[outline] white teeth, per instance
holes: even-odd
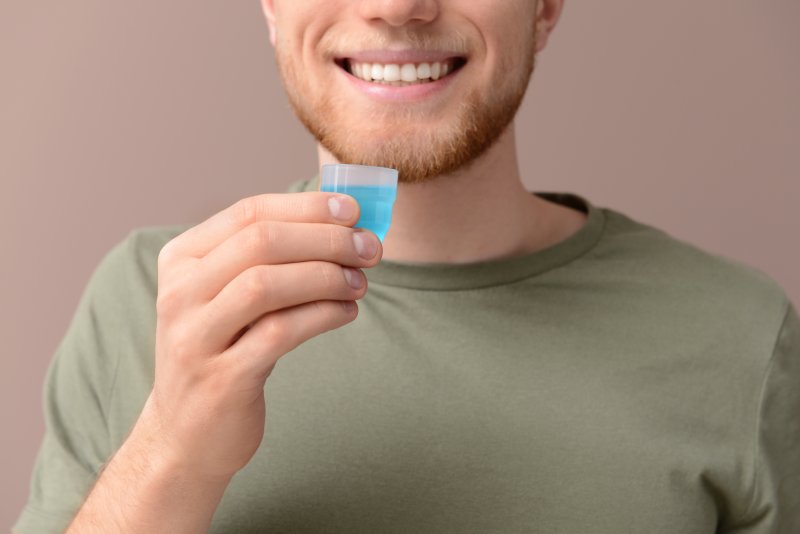
[[[431,77],[431,68],[429,63],[423,63],[417,66],[417,77],[420,79],[426,79]]]
[[[384,64],[356,63],[351,60],[349,64],[352,75],[365,81],[383,82],[393,85],[400,85],[412,83],[424,83],[431,80],[435,81],[453,71],[453,59],[444,62],[422,63],[417,65],[410,63],[400,65],[396,64]]]
[[[409,82],[413,82],[417,80],[417,70],[414,64],[403,64],[400,70],[400,77],[402,81]]]
[[[397,65],[393,64],[389,64],[384,66],[383,75],[383,79],[388,82],[393,82],[401,80],[402,75],[401,68]]]

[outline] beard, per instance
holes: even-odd
[[[394,104],[375,109],[376,103],[365,118],[349,112],[357,108],[351,100],[324,90],[315,92],[308,79],[297,72],[302,69],[278,39],[275,47],[276,59],[283,85],[295,114],[315,139],[341,163],[387,167],[397,169],[399,183],[419,184],[465,169],[492,146],[511,123],[521,104],[535,66],[535,28],[526,34],[529,40],[519,55],[519,48],[500,57],[494,79],[487,87],[474,86],[466,95],[454,95],[459,101],[453,112],[452,105],[445,106],[450,117],[438,117],[445,109],[426,111],[424,103],[414,103],[402,108]],[[429,43],[430,37],[409,35],[411,43]],[[469,75],[459,71],[456,75]]]

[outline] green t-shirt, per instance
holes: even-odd
[[[263,442],[252,461],[235,476],[214,516],[211,532],[220,533],[670,533],[800,533],[800,318],[781,287],[763,272],[699,249],[609,208],[601,208],[574,194],[537,192],[542,198],[588,212],[587,224],[569,238],[544,250],[517,257],[467,264],[432,264],[385,261],[365,271],[370,284],[356,321],[311,339],[280,359],[266,383],[267,421]],[[76,512],[101,467],[124,440],[149,394],[153,381],[157,254],[164,244],[190,226],[141,228],[112,249],[95,271],[48,372],[45,389],[46,434],[36,461],[29,502],[14,528],[21,534],[60,532]],[[289,191],[317,190],[316,178],[294,183]]]

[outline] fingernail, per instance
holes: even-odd
[[[352,313],[354,310],[356,305],[354,301],[341,301],[342,306],[347,313]]]
[[[347,282],[352,288],[356,289],[360,289],[363,285],[363,276],[358,270],[347,267],[343,268],[345,278]]]
[[[330,212],[333,217],[340,220],[350,220],[355,213],[356,209],[354,205],[354,200],[351,198],[343,196],[335,196],[329,198],[328,203]]]
[[[371,259],[376,255],[378,246],[377,239],[375,236],[362,231],[357,231],[353,233],[354,245],[358,255],[364,259]]]

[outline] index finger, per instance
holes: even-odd
[[[238,231],[251,224],[264,221],[305,222],[327,223],[351,226],[357,222],[360,210],[357,201],[351,196],[340,193],[309,191],[294,193],[268,193],[244,198],[176,237],[169,244],[173,252],[183,256],[203,257]]]

